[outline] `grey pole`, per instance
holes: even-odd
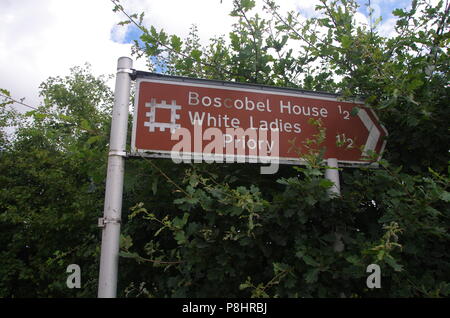
[[[328,193],[330,197],[338,197],[341,195],[340,186],[339,174],[338,167],[338,160],[335,158],[328,158],[327,161],[327,166],[330,167],[326,169],[325,174],[326,179],[331,181],[335,184],[330,188]],[[342,252],[345,247],[344,243],[342,241],[342,233],[336,230],[335,235],[335,241],[333,247],[334,252]],[[346,298],[345,293],[341,292],[340,295],[341,298]]]
[[[105,200],[104,207],[104,214],[103,218],[99,219],[99,226],[103,228],[98,289],[98,298],[116,298],[118,269],[120,229],[123,187],[124,169],[124,159],[126,155],[126,146],[128,119],[128,109],[130,101],[130,91],[132,67],[133,61],[127,57],[122,57],[118,59],[112,120],[106,184]]]
[[[327,160],[327,166],[331,168],[332,169],[326,169],[325,173],[325,177],[329,180],[333,182],[334,184],[329,190],[329,195],[332,196],[340,196],[340,184],[339,179],[338,162],[336,158],[330,158],[328,159]]]
[[[327,165],[328,167],[325,172],[325,177],[334,183],[332,187],[330,188],[328,193],[330,197],[338,197],[341,195],[340,186],[339,174],[338,167],[338,162],[336,158],[328,158],[327,161]],[[335,241],[333,245],[334,252],[342,252],[345,247],[342,241],[342,233],[335,231]]]

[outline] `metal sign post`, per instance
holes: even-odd
[[[113,110],[107,173],[105,198],[104,209],[104,217],[99,219],[99,226],[103,228],[101,251],[98,293],[98,298],[116,298],[119,251],[120,228],[122,203],[124,168],[124,158],[126,155],[126,146],[128,119],[128,109],[130,101],[130,92],[132,68],[132,60],[127,57],[122,57],[118,59]]]
[[[338,165],[338,160],[335,158],[327,158],[327,165],[328,167],[325,172],[325,178],[329,180],[334,183],[332,187],[328,190],[328,195],[333,198],[334,197],[338,197],[341,195],[340,186],[339,174]],[[334,252],[342,252],[345,247],[342,241],[342,233],[336,230],[335,235],[335,241],[333,245]]]
[[[338,160],[335,158],[328,158],[327,161],[327,166],[329,167],[325,172],[325,178],[333,182],[334,184],[329,190],[329,195],[332,196],[340,196],[340,186],[339,177],[338,164]]]

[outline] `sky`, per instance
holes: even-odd
[[[131,41],[140,33],[131,26],[123,27],[116,24],[126,19],[123,15],[112,11],[113,5],[110,0],[0,0],[0,87],[9,90],[12,96],[17,99],[25,98],[24,103],[34,106],[40,105],[39,85],[50,76],[67,76],[70,68],[89,62],[95,75],[115,73],[117,59],[122,56],[131,56]],[[195,23],[198,27],[200,37],[205,44],[211,37],[228,34],[234,21],[228,14],[232,6],[232,0],[122,0],[122,4],[129,13],[145,11],[146,15],[145,22],[147,26],[154,25],[157,29],[162,28],[170,34],[176,34],[183,38],[188,34],[190,26]],[[404,8],[409,5],[409,0],[370,0],[377,16],[382,14],[383,20],[380,30],[385,35],[392,35],[395,20],[390,12],[397,7]],[[307,17],[313,15],[317,0],[279,0],[281,11],[296,10]],[[367,12],[364,7],[359,9],[358,20],[367,23]],[[145,60],[134,60],[134,69],[146,70]],[[25,107],[17,104],[11,105],[23,112]],[[357,0],[362,4],[367,3],[369,0]]]

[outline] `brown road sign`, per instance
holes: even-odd
[[[168,157],[176,151],[179,138],[171,138],[172,134],[176,134],[183,128],[191,133],[191,145],[197,143],[197,147],[182,150],[185,154],[202,153],[210,140],[202,134],[209,128],[218,128],[223,133],[223,154],[229,155],[228,143],[232,143],[235,149],[241,147],[246,148],[244,158],[257,158],[263,153],[269,156],[276,156],[280,163],[301,163],[299,156],[292,150],[292,141],[301,150],[307,140],[317,133],[317,128],[308,122],[312,118],[321,121],[326,130],[326,137],[322,146],[326,149],[324,158],[337,158],[340,164],[349,165],[368,165],[364,155],[374,151],[381,156],[385,146],[386,129],[380,124],[374,112],[362,103],[339,100],[338,95],[265,86],[183,78],[147,73],[137,79],[132,144],[132,153],[143,153],[156,157]],[[246,134],[241,141],[237,136],[231,136],[227,132],[241,128],[246,132],[254,131],[257,135]],[[269,135],[276,131],[280,137],[278,145],[269,138],[260,138],[260,133],[264,132]],[[273,148],[278,146],[276,153]]]

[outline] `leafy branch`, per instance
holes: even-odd
[[[272,287],[279,284],[283,279],[285,277],[289,274],[293,275],[295,277],[293,273],[293,268],[287,267],[283,264],[274,263],[274,267],[275,275],[270,281],[265,284],[261,283],[256,286],[253,284],[250,277],[247,277],[247,279],[244,283],[240,284],[239,289],[242,290],[251,288],[252,290],[251,298],[270,298],[269,293],[268,295],[268,290]]]
[[[204,66],[212,68],[219,72],[225,73],[234,76],[238,75],[226,69],[221,68],[216,64],[212,64],[204,61],[200,58],[201,52],[194,52],[190,55],[181,51],[179,47],[181,44],[178,39],[174,42],[177,43],[175,48],[169,44],[167,35],[162,31],[158,34],[154,28],[152,27],[150,31],[145,27],[143,25],[144,12],[139,15],[139,21],[136,21],[138,14],[129,14],[120,3],[120,0],[110,0],[114,5],[113,11],[115,12],[120,11],[127,17],[128,21],[122,21],[119,25],[124,25],[131,23],[137,27],[144,35],[140,37],[146,40],[154,45],[149,51],[141,47],[135,42],[138,49],[146,53],[150,52],[150,55],[159,55],[158,46],[160,46],[172,54],[180,56],[190,61],[199,63]],[[173,36],[172,39],[176,39]]]

